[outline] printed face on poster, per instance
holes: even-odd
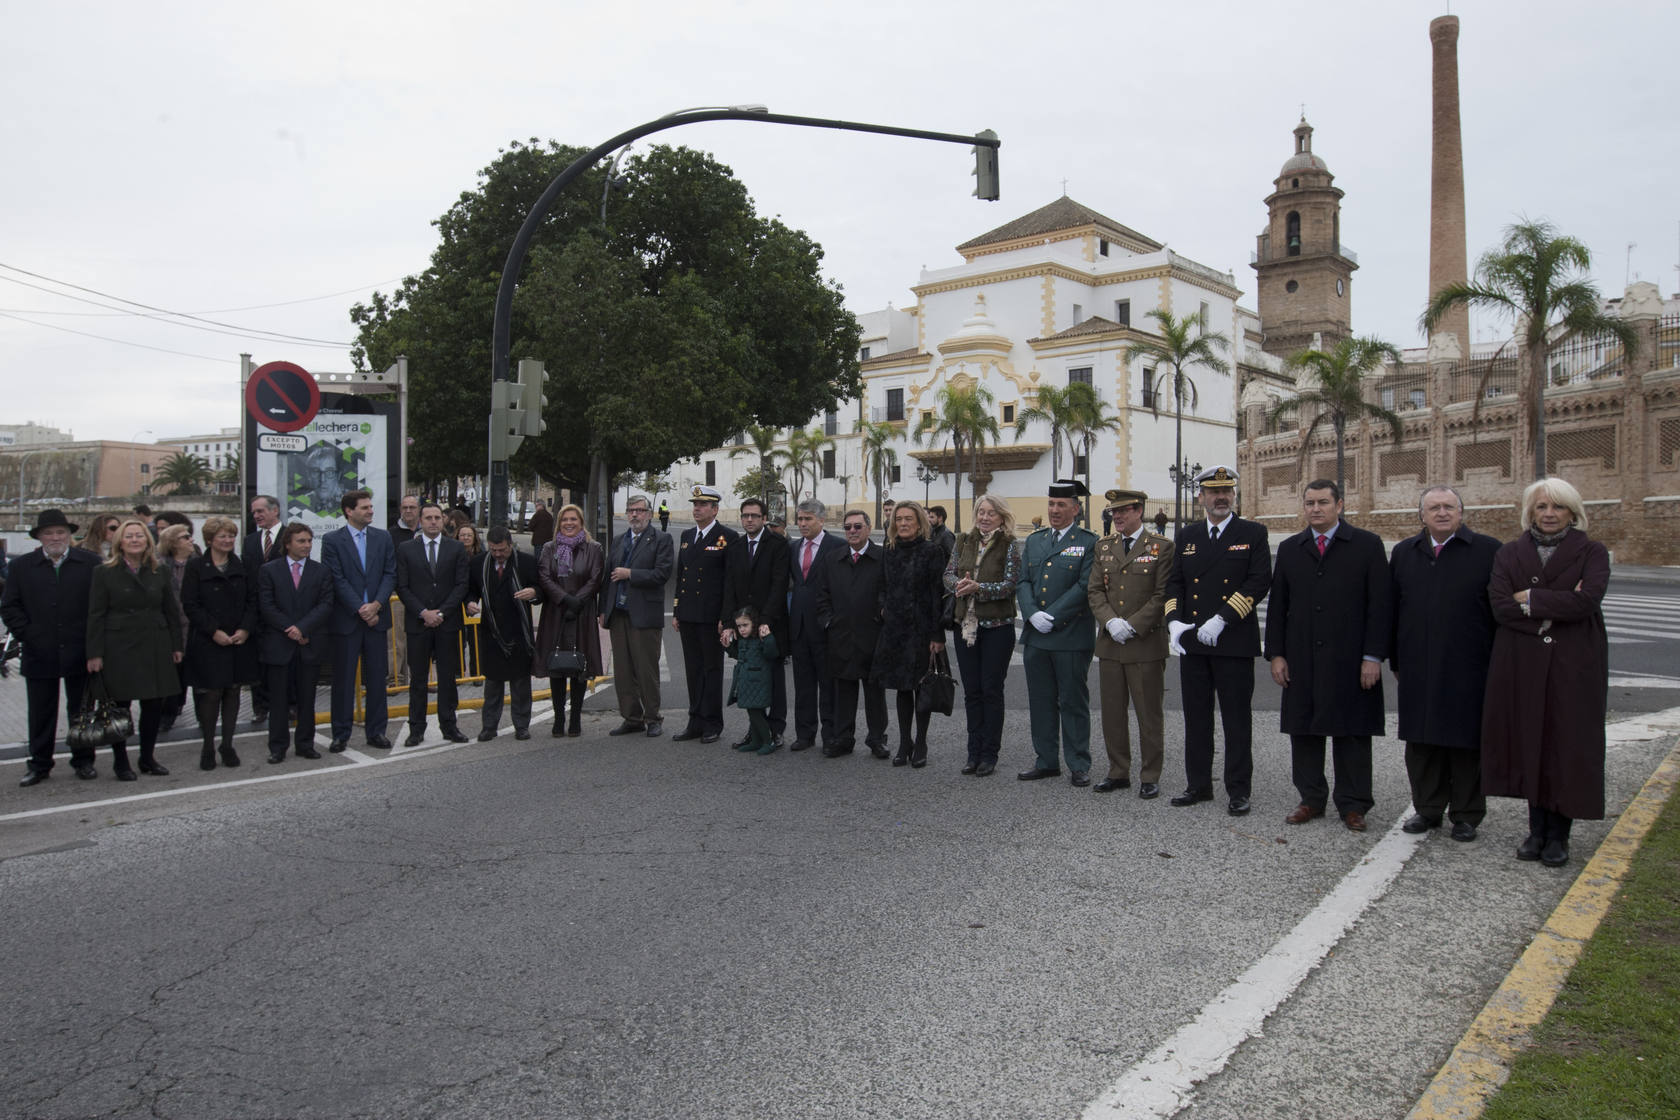
[[[389,475],[387,418],[379,415],[319,415],[294,433],[286,451],[261,451],[257,457],[256,492],[276,495],[281,505],[281,523],[300,522],[310,527],[315,537],[314,555],[319,559],[321,538],[327,533],[344,525],[340,501],[346,492],[365,488],[375,494],[375,526],[385,527],[385,494],[390,484]]]

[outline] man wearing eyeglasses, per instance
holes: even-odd
[[[787,632],[787,594],[789,574],[789,541],[768,529],[764,504],[757,498],[744,499],[740,507],[741,533],[727,549],[725,590],[720,620],[725,628],[721,637],[726,646],[734,639],[734,617],[742,607],[751,606],[761,623],[769,625],[779,654],[772,667],[772,699],[767,715],[773,737],[772,750],[782,747],[787,711],[785,656],[791,647]]]

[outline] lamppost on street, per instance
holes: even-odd
[[[29,457],[46,449],[38,448],[23,453],[19,459],[18,496],[18,529],[22,531],[27,530],[24,507],[25,491],[25,483],[24,468]]]
[[[1174,484],[1175,490],[1175,521],[1174,528],[1175,534],[1182,525],[1182,515],[1189,493],[1194,489],[1196,476],[1204,469],[1199,462],[1191,463],[1186,460],[1179,464],[1169,466],[1168,473]]]
[[[943,479],[943,474],[925,463],[919,463],[916,472],[916,478],[924,483],[924,508],[931,503],[931,486],[932,482]]]

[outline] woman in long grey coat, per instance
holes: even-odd
[[[555,537],[543,546],[538,562],[538,577],[543,603],[532,670],[533,677],[549,677],[548,660],[556,649],[579,649],[586,655],[586,674],[556,681],[551,687],[554,712],[553,735],[562,735],[561,715],[570,693],[570,714],[563,733],[573,737],[581,735],[581,708],[589,677],[602,675],[598,597],[604,574],[604,550],[586,532],[581,508],[567,504],[557,512]]]
[[[1579,493],[1563,479],[1546,478],[1529,485],[1522,498],[1522,535],[1502,547],[1496,557],[1488,596],[1497,624],[1483,713],[1482,750],[1483,783],[1486,794],[1520,797],[1529,801],[1529,834],[1518,848],[1517,858],[1561,867],[1568,859],[1568,842],[1573,819],[1603,819],[1608,675],[1607,637],[1600,607],[1611,571],[1607,549],[1585,535],[1587,520]]]
[[[172,577],[155,555],[151,536],[142,520],[130,517],[120,523],[112,557],[95,570],[90,592],[86,648],[88,673],[101,675],[101,685],[90,684],[94,691],[119,704],[140,701],[140,771],[160,776],[169,773],[153,756],[166,700],[181,687],[176,667],[183,659],[180,611]],[[135,781],[123,740],[112,744],[114,769],[118,780]]]

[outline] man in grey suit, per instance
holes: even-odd
[[[654,738],[662,733],[659,668],[665,615],[665,589],[674,566],[674,545],[667,533],[651,531],[652,509],[648,497],[632,494],[626,505],[627,530],[609,551],[609,579],[602,597],[602,612],[608,627],[612,645],[616,693],[623,722],[608,734],[618,736],[641,733]]]
[[[396,592],[404,607],[410,669],[410,679],[407,747],[421,744],[427,725],[428,681],[433,663],[437,669],[438,724],[445,740],[460,743],[468,741],[456,725],[457,685],[460,660],[459,642],[463,626],[462,604],[468,588],[469,564],[463,544],[443,534],[444,513],[436,504],[422,506],[419,533],[397,550]]]

